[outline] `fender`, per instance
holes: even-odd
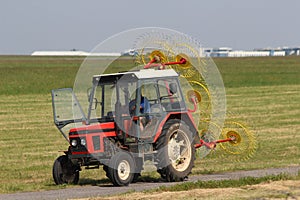
[[[169,112],[163,120],[162,120],[157,129],[156,132],[155,136],[153,140],[153,143],[155,143],[161,134],[162,132],[163,127],[169,119],[180,119],[184,121],[190,128],[193,133],[195,132],[195,133],[197,132],[197,128],[194,121],[192,116],[190,112]]]

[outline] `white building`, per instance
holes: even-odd
[[[36,51],[32,53],[31,56],[88,56],[89,54],[89,53],[82,51]]]
[[[218,48],[208,48],[204,50],[207,56],[216,57],[250,57],[269,56],[283,56],[290,55],[292,54],[287,54],[287,51],[289,50],[278,48],[280,49],[269,49],[271,48],[265,49],[256,49],[251,51],[241,50],[232,50],[232,48],[225,47],[222,47]],[[289,49],[291,53],[292,52],[296,52],[296,53],[300,52],[300,48],[298,52],[297,49],[293,49],[293,51]]]
[[[121,56],[121,53],[90,53],[82,51],[36,51],[32,53],[31,56],[109,56],[107,57],[112,56],[118,57]]]

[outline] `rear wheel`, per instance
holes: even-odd
[[[111,158],[106,175],[112,182],[115,186],[126,186],[130,184],[133,180],[134,176],[135,163],[133,159],[128,152],[118,152]]]
[[[178,119],[170,119],[165,125],[163,129],[161,134],[156,143],[157,155],[156,160],[158,164],[157,168],[158,173],[160,173],[161,177],[167,181],[171,182],[176,181],[181,181],[185,179],[190,174],[192,169],[194,165],[195,155],[195,151],[193,134],[188,127],[184,122]]]
[[[141,175],[141,173],[134,173],[134,177],[133,178],[132,183],[134,183],[138,182],[138,179]]]
[[[77,184],[79,180],[79,168],[72,163],[65,154],[56,159],[53,166],[53,170],[52,172],[54,181],[57,185],[62,184]]]
[[[106,173],[106,177],[110,179],[111,180],[109,169],[110,168],[106,165],[103,165],[103,169]]]

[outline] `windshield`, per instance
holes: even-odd
[[[93,93],[90,93],[94,97],[90,101],[90,119],[107,120],[112,119],[120,115],[120,116],[129,115],[129,102],[136,97],[136,82],[120,81],[116,83],[109,83],[103,84],[99,83],[94,89]]]
[[[141,81],[141,95],[148,100],[150,104],[150,108],[149,111],[150,113],[154,112],[155,113],[163,111],[161,110],[165,111],[186,110],[185,105],[181,92],[177,79],[171,78],[168,78],[164,79],[153,79],[149,80]],[[162,106],[160,110],[156,109],[152,109],[152,107],[156,107],[158,103],[160,105]]]
[[[111,84],[100,85],[96,86],[92,94],[93,94],[93,98],[89,100],[93,102],[91,103],[90,108],[90,113],[91,111],[90,119],[101,118],[103,118],[107,116],[111,116],[111,115],[114,111],[114,107],[111,107],[111,99],[116,99],[111,97],[115,90],[115,84],[111,83]]]

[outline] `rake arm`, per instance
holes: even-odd
[[[213,141],[211,142],[207,142],[202,139],[200,139],[200,143],[196,144],[195,143],[195,147],[196,149],[201,147],[204,146],[208,148],[209,149],[214,149],[218,143],[232,142],[236,140],[235,139],[234,137],[231,137],[226,139]]]

